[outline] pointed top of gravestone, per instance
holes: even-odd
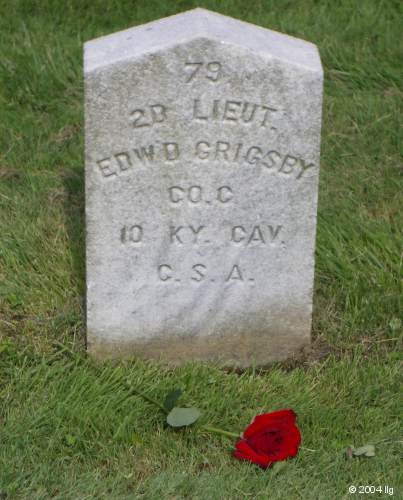
[[[201,38],[214,40],[220,43],[239,46],[265,57],[277,59],[321,73],[322,69],[318,51],[315,45],[309,42],[204,9],[197,8],[185,12],[95,39],[85,43],[85,69],[86,73],[111,64],[140,56],[146,53],[151,53]]]

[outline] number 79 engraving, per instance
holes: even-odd
[[[203,62],[189,62],[185,63],[185,69],[187,73],[188,77],[185,83],[189,83],[197,77],[206,78],[213,82],[217,82],[222,75],[222,66],[220,62],[214,61],[205,63]]]

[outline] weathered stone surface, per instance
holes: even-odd
[[[242,367],[286,358],[310,341],[322,92],[322,69],[317,49],[313,44],[201,9],[197,9],[85,43],[86,139],[87,301],[87,335],[89,352],[97,358],[115,358],[136,355],[179,363],[195,359]]]

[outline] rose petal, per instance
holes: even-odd
[[[299,430],[297,426],[293,426],[288,429],[285,439],[286,443],[285,443],[289,450],[289,456],[293,457],[294,456],[298,453],[298,449],[301,443],[302,438]]]
[[[278,451],[284,446],[284,442],[285,440],[283,435],[284,433],[283,429],[279,428],[269,428],[260,433],[257,433],[250,437],[246,439],[251,447],[259,453],[268,454],[276,453]]]
[[[233,455],[236,458],[250,461],[261,466],[261,467],[266,468],[272,464],[266,455],[259,454],[254,451],[245,440],[239,440],[236,444],[236,450],[234,450]]]
[[[290,409],[286,409],[260,415],[256,416],[252,422],[243,433],[243,438],[248,438],[257,433],[274,425],[283,423],[291,425],[295,423],[296,419],[296,415],[294,411]]]
[[[289,427],[284,435],[284,442],[280,454],[283,458],[278,458],[278,460],[283,460],[284,458],[293,457],[297,455],[299,446],[301,442],[301,435],[299,429],[295,426]]]

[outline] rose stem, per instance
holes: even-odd
[[[165,407],[157,401],[145,394],[138,390],[131,387],[130,388],[131,392],[141,397],[150,403],[155,405],[165,413],[167,414],[169,413]]]
[[[224,435],[224,436],[232,438],[240,438],[240,435],[236,433],[231,432],[220,429],[213,427],[204,425],[200,428],[208,432]]]

